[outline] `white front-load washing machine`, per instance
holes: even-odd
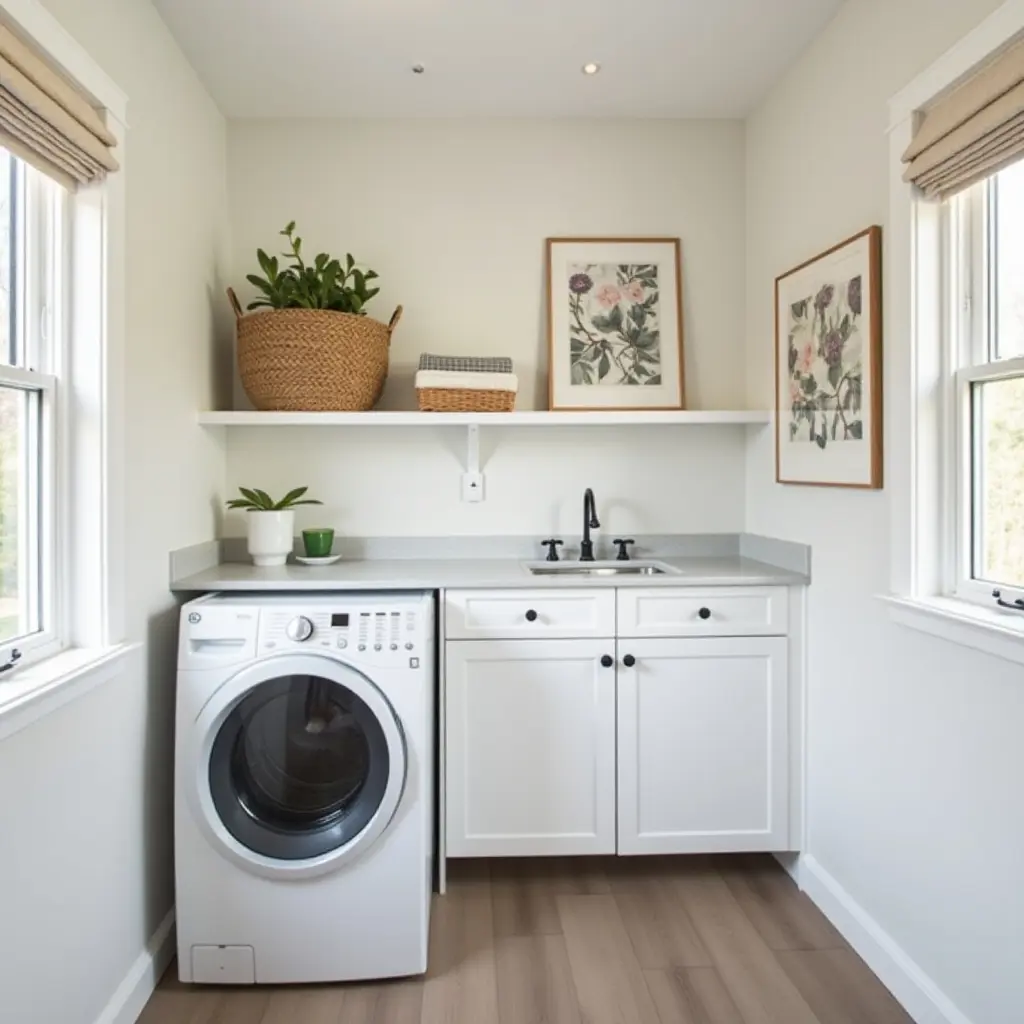
[[[176,911],[179,977],[183,982],[237,984],[342,981],[418,974],[426,970],[433,864],[434,692],[434,603],[430,594],[216,594],[188,603],[181,610],[176,725],[175,813]]]

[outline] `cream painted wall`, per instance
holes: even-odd
[[[874,596],[889,590],[889,494],[775,485],[772,438],[767,431],[752,442],[748,464],[747,529],[813,544],[814,582],[810,603],[809,854],[904,951],[964,1015],[959,1024],[1016,1024],[1024,1004],[1024,894],[1018,864],[1024,839],[1020,794],[1024,765],[1019,726],[1024,719],[1024,672],[1019,667],[891,624]],[[993,10],[997,0],[851,0],[749,119],[747,141],[747,328],[748,402],[759,407],[772,400],[773,277],[871,223],[885,224],[888,205],[887,99]],[[889,335],[884,342],[891,351],[907,339]]]
[[[582,525],[582,494],[588,485],[595,490],[605,539],[636,533],[729,532],[743,529],[745,428],[536,428],[498,429],[482,428],[481,457],[484,464],[486,500],[479,504],[462,503],[460,480],[466,453],[466,431],[460,428],[241,429],[228,431],[228,488],[255,485],[281,492],[306,483],[326,506],[298,510],[298,526],[331,525],[348,536],[405,536],[505,534],[563,537],[568,548],[578,547]],[[244,513],[231,513],[225,526],[227,535],[244,536]]]
[[[421,351],[508,354],[514,358],[521,383],[519,409],[547,407],[544,238],[559,235],[668,235],[682,238],[687,395],[692,408],[743,408],[743,125],[732,121],[456,120],[435,121],[233,121],[228,128],[233,281],[244,288],[257,246],[272,247],[283,224],[295,218],[311,250],[350,251],[381,274],[383,288],[373,312],[385,320],[399,301],[406,313],[394,337],[385,408],[414,408],[412,376]],[[461,504],[459,479],[466,441],[459,431],[227,432],[228,486],[308,484],[329,506],[316,516],[349,534],[578,533],[580,494],[589,484],[616,510],[606,517],[610,530],[737,530],[741,524],[743,436],[738,430],[484,431],[483,433],[492,453],[487,468],[487,501],[478,505]],[[228,520],[227,533],[243,532],[238,518]],[[705,484],[711,477],[723,483],[713,495]],[[306,456],[300,470],[293,468],[299,448]]]
[[[221,359],[220,378],[228,381],[230,372],[211,340],[223,306],[222,263],[227,243],[225,124],[148,0],[45,0],[46,6],[128,95],[127,184],[126,482],[127,632],[145,646],[123,675],[0,743],[0,779],[19,783],[0,788],[0,812],[5,840],[0,845],[0,940],[0,1001],[19,1010],[7,1019],[43,1024],[86,1024],[96,1020],[172,905],[171,778],[176,614],[167,586],[167,552],[215,533],[214,497],[223,485],[223,451],[217,439],[195,426],[195,411],[228,400],[214,391],[215,363]]]
[[[406,310],[393,342],[391,377],[384,407],[415,408],[410,376],[422,351],[503,353],[514,357],[521,382],[519,409],[547,408],[546,319],[543,265],[545,237],[561,235],[665,235],[682,238],[689,405],[694,408],[742,408],[744,383],[739,367],[743,334],[743,125],[740,121],[457,120],[232,121],[229,126],[229,184],[233,281],[250,294],[244,273],[256,271],[254,252],[258,246],[274,250],[281,227],[294,218],[312,251],[350,252],[380,273],[383,287],[371,311],[385,321],[398,302]]]

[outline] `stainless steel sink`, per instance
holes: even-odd
[[[578,576],[601,577],[638,576],[650,576],[674,574],[675,570],[668,566],[655,562],[588,563],[577,562],[567,563],[540,563],[528,564],[530,574],[544,576]]]

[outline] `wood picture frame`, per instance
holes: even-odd
[[[782,484],[878,489],[883,485],[883,429],[881,227],[872,226],[775,278],[775,431],[776,481]]]
[[[547,317],[549,361],[549,408],[556,411],[675,410],[685,409],[685,381],[681,254],[680,239],[667,237],[553,237],[546,240]]]

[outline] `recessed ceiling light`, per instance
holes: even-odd
[[[587,75],[596,75],[601,69],[601,64],[594,62],[589,62],[582,66],[582,72]]]
[[[424,73],[425,69],[424,65],[420,64],[414,64],[411,69],[414,74],[420,75]]]

